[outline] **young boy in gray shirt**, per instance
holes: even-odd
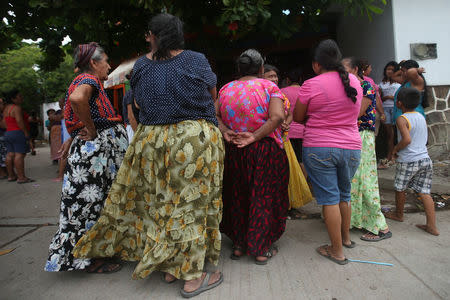
[[[397,165],[394,185],[396,192],[396,211],[384,214],[387,218],[402,222],[403,220],[403,211],[406,198],[405,190],[409,187],[417,193],[423,203],[426,215],[426,224],[416,224],[417,227],[433,235],[439,235],[436,225],[436,221],[434,203],[430,194],[431,190],[432,176],[432,162],[428,154],[426,145],[427,141],[427,127],[425,119],[421,114],[415,111],[421,100],[420,92],[414,88],[402,88],[399,92],[397,98],[397,107],[402,110],[403,114],[397,118],[398,144],[394,147],[393,154],[397,161]]]

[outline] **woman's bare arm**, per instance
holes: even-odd
[[[216,117],[218,122],[218,127],[222,134],[224,138],[227,142],[232,142],[232,137],[234,137],[235,133],[223,123],[221,116],[218,98],[217,97],[217,90],[215,86],[214,88],[210,90],[210,92],[214,101]]]
[[[283,100],[279,98],[271,98],[269,105],[269,117],[267,121],[259,128],[254,132],[239,132],[233,140],[234,143],[240,148],[244,147],[254,142],[258,141],[267,136],[280,126],[283,121],[284,121],[285,117]]]
[[[362,100],[360,110],[358,117],[359,117],[363,116],[366,112],[367,108],[368,108],[372,101],[368,98],[367,97],[363,97]]]
[[[411,82],[412,86],[419,90],[420,91],[424,90],[424,80],[422,76],[420,76],[418,69],[419,68],[411,68],[406,71],[406,76],[407,80]]]
[[[29,137],[29,133],[27,127],[26,129],[25,122],[23,116],[23,111],[21,107],[16,105],[13,111],[14,119],[15,117],[18,126],[24,133],[26,137]]]
[[[396,71],[393,75],[391,76],[392,80],[398,83],[403,84],[405,81],[405,79],[401,70]]]
[[[84,140],[90,140],[95,138],[97,134],[95,125],[92,119],[90,111],[89,100],[91,97],[94,89],[91,85],[83,84],[76,88],[69,97],[68,99],[71,103],[74,112],[78,117],[85,127],[86,131]]]
[[[131,104],[127,104],[127,115],[131,128],[132,126],[133,131],[136,131],[138,124],[136,119],[135,118],[133,111],[132,104],[130,103]]]

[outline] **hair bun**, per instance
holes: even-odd
[[[246,54],[244,54],[240,56],[238,60],[240,62],[238,63],[245,64],[251,64],[252,62],[252,58]]]
[[[237,65],[240,76],[256,76],[258,73],[261,67],[264,63],[264,61],[261,55],[257,50],[253,49],[248,49],[241,54],[237,60]]]

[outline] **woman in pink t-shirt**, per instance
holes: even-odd
[[[312,65],[313,69],[317,76],[304,82],[300,89],[294,113],[294,122],[305,122],[305,128],[303,138],[303,161],[312,183],[315,196],[318,204],[323,206],[323,213],[326,225],[331,242],[331,246],[325,245],[316,249],[319,254],[339,264],[349,263],[343,252],[343,245],[352,249],[356,244],[350,240],[349,230],[351,215],[350,198],[351,180],[359,165],[361,148],[361,139],[358,132],[357,120],[360,108],[362,96],[362,90],[358,80],[355,76],[347,73],[340,62],[342,55],[335,41],[329,39],[321,42],[315,50]]]
[[[288,86],[281,89],[283,93],[288,99],[290,103],[290,107],[291,113],[293,112],[297,98],[300,89],[300,85],[303,83],[302,76],[302,72],[300,68],[292,69],[287,75]],[[303,124],[295,122],[290,123],[289,133],[288,136],[296,155],[297,159],[301,164],[302,161],[302,146],[304,126]]]
[[[222,231],[233,241],[233,252],[230,258],[236,260],[246,254],[254,256],[256,264],[266,264],[269,258],[276,254],[278,250],[274,244],[283,234],[286,224],[286,215],[289,204],[288,194],[289,172],[288,160],[283,145],[283,133],[281,129],[281,125],[285,117],[282,93],[278,87],[270,81],[259,78],[263,71],[263,58],[256,50],[250,49],[241,54],[237,62],[240,78],[225,85],[220,91],[216,110],[220,129],[226,141],[225,146],[225,152],[223,182],[223,218],[220,226]]]

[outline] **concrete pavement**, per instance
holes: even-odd
[[[255,265],[252,259],[247,257],[237,261],[230,260],[231,242],[224,235],[222,257],[219,268],[224,274],[224,283],[217,288],[203,294],[195,299],[450,299],[450,210],[437,212],[440,237],[434,237],[419,230],[413,224],[425,222],[424,213],[407,214],[404,223],[388,221],[394,238],[376,243],[359,241],[360,231],[352,231],[352,238],[357,244],[357,248],[344,250],[348,258],[393,263],[393,267],[356,263],[340,266],[318,255],[315,251],[316,247],[329,241],[325,227],[321,219],[292,220],[288,222],[287,230],[278,243],[281,252],[265,266]],[[183,286],[181,282],[169,285],[162,282],[158,272],[143,280],[131,280],[134,263],[126,263],[120,272],[108,275],[88,274],[80,271],[74,272],[48,273],[43,271],[49,243],[57,228],[59,205],[60,184],[52,181],[56,174],[56,167],[51,165],[48,148],[38,148],[38,155],[26,157],[27,176],[38,180],[34,183],[22,185],[0,181],[0,250],[16,248],[13,252],[0,257],[0,299],[180,299],[179,289]],[[387,187],[381,191],[384,198],[393,198],[393,192]],[[311,205],[309,209],[314,211],[318,208]]]

